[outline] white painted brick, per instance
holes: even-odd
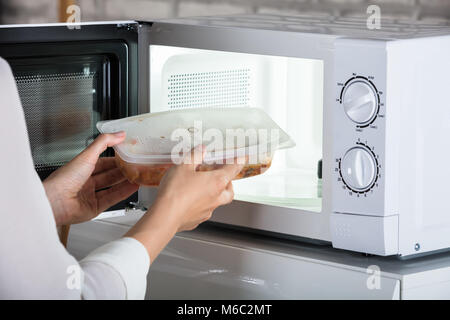
[[[38,0],[34,1],[18,0],[13,1],[5,1],[1,4],[4,6],[5,12],[3,15],[2,20],[3,23],[41,23],[58,22],[58,3],[53,0]]]
[[[102,7],[103,3],[97,0],[78,0],[78,5],[80,6],[81,12],[81,20],[84,21],[89,21],[100,20],[101,14],[100,14]]]
[[[46,15],[40,15],[30,16],[24,17],[23,22],[19,22],[22,23],[36,24],[45,23],[50,23],[59,22],[59,18],[58,14],[56,14],[52,15],[44,16]]]
[[[263,6],[263,7],[258,8],[257,13],[265,14],[269,14],[290,15],[305,15],[324,16],[330,16],[333,14],[329,11],[313,11],[301,9],[291,8],[283,8],[267,7]]]
[[[298,9],[290,8],[282,8],[272,7],[262,6],[258,8],[257,9],[257,13],[264,14],[286,15],[297,15],[299,14],[299,10]]]
[[[58,18],[56,14],[54,15],[43,15],[45,14],[37,15],[30,15],[26,14],[16,15],[12,16],[8,14],[5,14],[2,18],[2,24],[28,24],[49,23],[58,22]]]
[[[364,0],[344,0],[346,1],[340,0],[319,0],[320,5],[321,4],[330,5],[356,5],[354,4],[362,5],[366,5],[366,1]],[[373,2],[375,1],[370,1]]]
[[[138,19],[145,20],[171,17],[173,14],[173,2],[170,0],[164,0],[160,1],[148,0],[105,0],[105,10],[104,17],[108,19]]]
[[[425,15],[420,18],[420,21],[427,23],[434,24],[450,25],[450,20],[446,18],[438,16]]]
[[[13,7],[19,10],[31,11],[44,11],[53,8],[56,10],[58,9],[58,2],[53,0],[38,0],[32,1],[20,0],[17,0],[8,2],[8,7]]]
[[[357,16],[361,17],[365,16],[365,10],[369,4],[379,4],[385,17],[400,18],[407,18],[450,21],[450,0],[78,0],[82,10],[82,21],[117,19],[151,19],[178,16],[188,16],[217,15],[254,12],[293,15],[338,15],[350,17]],[[56,0],[0,0],[3,7],[2,22],[7,23],[54,22],[58,20],[58,6]]]
[[[416,3],[417,0],[369,0],[369,3],[367,4],[383,5],[383,4],[387,5],[391,5],[400,6],[398,5],[414,7]]]
[[[386,13],[382,11],[381,13],[381,17],[383,20],[385,19],[390,21],[395,20],[411,20],[415,18],[415,17],[414,13],[409,13],[405,12],[403,13],[399,12],[395,13]],[[344,12],[342,15],[344,17],[367,18],[370,16],[364,12]]]
[[[448,0],[419,0],[420,5],[423,6],[440,7],[447,7],[447,9],[450,5],[450,1]]]
[[[342,17],[351,19],[353,18],[357,19],[361,19],[363,21],[367,21],[370,15],[366,14],[353,12],[346,12],[342,14]],[[380,17],[382,18],[381,23],[383,26],[383,22],[387,22],[392,23],[397,19],[408,20],[410,20],[410,16],[406,15],[403,17],[399,16],[383,15]]]
[[[244,13],[249,13],[251,10],[251,6],[247,5],[242,5],[222,3],[225,1],[223,1],[220,3],[209,3],[188,1],[180,1],[178,8],[178,16],[182,17],[187,16],[196,16],[219,15],[235,14]],[[241,1],[245,4],[247,1]]]

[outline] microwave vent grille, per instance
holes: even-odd
[[[169,109],[191,108],[202,107],[235,107],[237,106],[246,107],[250,106],[250,79],[251,81],[250,69],[244,68],[227,70],[173,74],[169,75],[167,81],[167,103]]]

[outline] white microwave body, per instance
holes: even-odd
[[[450,71],[450,26],[382,20],[381,30],[368,30],[365,19],[339,18],[294,17],[265,15],[229,16],[173,19],[153,22],[137,22],[133,21],[84,23],[69,32],[67,41],[83,39],[85,32],[96,39],[102,36],[106,25],[117,25],[117,35],[135,39],[127,44],[129,67],[139,73],[130,72],[129,85],[137,85],[137,92],[130,91],[130,102],[137,101],[137,113],[154,112],[193,107],[223,107],[245,106],[264,109],[297,143],[295,148],[276,153],[272,166],[265,174],[234,182],[236,200],[229,205],[217,209],[212,218],[214,222],[296,239],[309,239],[330,243],[336,248],[383,256],[396,255],[404,257],[444,250],[450,247],[450,187],[450,171],[445,164],[450,155],[447,138],[450,131],[449,75]],[[142,187],[139,191],[139,203],[150,206],[156,190]],[[42,28],[48,31],[52,26],[27,25],[13,28]],[[52,27],[60,34],[64,24]]]
[[[297,237],[330,242],[337,248],[384,256],[391,255],[408,256],[450,248],[450,203],[447,199],[450,171],[441,163],[450,157],[446,139],[450,128],[450,107],[447,78],[450,72],[450,28],[438,25],[385,23],[380,30],[368,30],[364,20],[338,19],[333,20],[289,17],[245,16],[179,19],[156,22],[148,29],[149,49],[149,111],[156,112],[184,106],[185,102],[197,103],[188,96],[196,94],[188,89],[181,93],[181,104],[168,100],[170,76],[184,76],[181,83],[196,88],[189,75],[218,75],[226,70],[255,78],[260,84],[246,83],[249,90],[237,91],[245,96],[228,96],[230,101],[238,101],[250,107],[262,107],[294,138],[299,149],[279,160],[285,164],[284,178],[274,177],[235,184],[237,200],[227,206],[217,209],[211,220],[219,223]],[[322,179],[315,184],[311,199],[305,199],[301,205],[287,198],[295,194],[295,185],[289,181],[297,177],[288,166],[305,168],[307,179],[313,179],[313,165],[319,157],[322,161]],[[208,108],[218,98],[220,107],[227,107],[224,99],[205,78],[210,95],[195,96]],[[272,193],[269,185],[274,184],[278,189],[285,184],[286,202],[266,201],[263,192]],[[150,203],[152,190],[140,188],[140,200],[145,203]],[[251,198],[239,195],[241,190],[261,190]],[[302,97],[288,101],[298,91]],[[298,163],[291,161],[289,157],[299,157]],[[311,157],[313,161],[301,160],[302,156]],[[279,87],[286,80],[285,87]]]

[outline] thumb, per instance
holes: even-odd
[[[65,166],[63,168],[68,172],[75,173],[79,178],[84,179],[83,183],[90,177],[101,154],[108,148],[118,144],[124,141],[126,134],[122,131],[115,133],[107,134],[103,134],[98,137],[83,151]]]
[[[202,163],[206,152],[206,148],[202,145],[199,145],[192,149],[190,153],[186,155],[183,162],[185,166],[193,170],[195,170],[198,165]]]

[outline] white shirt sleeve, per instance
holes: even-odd
[[[110,268],[116,272],[123,281],[125,288],[126,299],[141,299],[145,296],[146,286],[146,277],[150,264],[149,257],[145,247],[138,241],[132,238],[124,238],[108,243],[95,250],[79,262],[85,272],[94,268],[100,271],[106,268]],[[98,287],[92,285],[89,289],[83,292],[83,298],[88,299],[98,296],[100,292],[97,293],[92,290]]]
[[[24,115],[12,73],[7,63],[0,58],[0,103],[1,107],[0,130],[0,168],[1,172],[0,189],[0,299],[135,299],[142,299],[145,295],[147,274],[150,264],[148,253],[140,242],[131,238],[123,238],[107,244],[95,250],[79,263],[67,251],[59,240],[53,214],[42,184],[34,168],[27,132]]]

